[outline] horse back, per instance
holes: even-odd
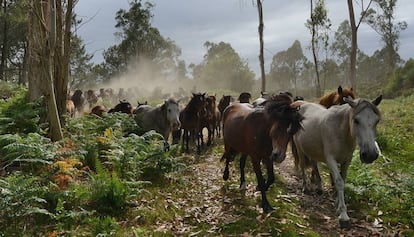
[[[263,108],[255,109],[250,104],[238,103],[230,104],[224,111],[223,116],[223,136],[226,149],[231,149],[251,156],[258,157],[269,156],[272,150],[271,141],[269,135],[269,129],[268,122]]]

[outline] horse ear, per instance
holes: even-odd
[[[378,96],[374,101],[371,102],[376,106],[378,106],[382,100],[382,95]]]
[[[343,97],[343,100],[347,103],[352,107],[355,107],[356,105],[356,104],[352,98],[352,97],[348,95],[347,97]]]
[[[339,94],[342,94],[343,89],[341,88],[343,87],[339,86],[337,91],[338,91]]]

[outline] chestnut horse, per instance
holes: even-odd
[[[343,98],[346,97],[350,96],[353,99],[355,99],[355,94],[354,96],[353,88],[347,89],[343,89],[340,85],[337,90],[328,94],[327,94],[320,98],[319,104],[323,105],[324,107],[329,108],[334,105],[339,105],[344,104],[346,103]]]
[[[266,192],[269,187],[274,181],[273,161],[280,163],[285,159],[287,146],[295,133],[300,130],[302,117],[298,112],[297,108],[291,106],[292,100],[288,95],[276,95],[271,98],[265,107],[258,107],[254,109],[252,105],[245,103],[233,103],[225,109],[223,116],[223,134],[225,150],[221,160],[226,160],[226,166],[223,175],[225,181],[229,178],[229,164],[237,154],[241,153],[242,155],[240,162],[241,177],[241,188],[245,187],[244,180],[244,165],[247,156],[250,156],[256,176],[258,184],[258,188],[261,192],[262,198],[262,206],[264,213],[273,210],[266,197]],[[262,174],[261,167],[261,161],[265,164],[267,171],[267,183]]]
[[[188,154],[189,150],[189,141],[191,136],[194,135],[197,141],[197,153],[200,154],[201,152],[201,141],[202,137],[201,128],[201,122],[202,116],[206,113],[205,110],[205,93],[192,93],[192,97],[188,103],[183,110],[181,110],[179,119],[181,123],[181,127],[183,131],[182,140],[182,150],[185,150]]]

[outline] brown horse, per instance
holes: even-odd
[[[223,95],[219,102],[218,107],[219,110],[222,115],[223,113],[223,112],[228,105],[233,101],[233,99],[231,95]]]
[[[207,128],[208,132],[208,137],[207,146],[210,146],[214,137],[215,133],[217,129],[217,121],[220,121],[220,113],[216,105],[216,97],[213,95],[211,95],[206,97],[205,112],[205,116],[202,116],[201,121],[201,129],[206,128]]]
[[[124,100],[120,101],[119,102],[114,108],[112,108],[107,112],[109,113],[113,113],[117,112],[129,114],[131,115],[133,111],[133,107],[132,106],[128,101]]]
[[[262,207],[265,213],[273,209],[269,203],[266,196],[266,192],[269,187],[274,181],[273,161],[281,162],[285,159],[287,146],[295,133],[300,130],[302,117],[299,114],[297,108],[291,106],[292,101],[291,97],[284,95],[276,95],[271,98],[265,107],[258,107],[254,109],[252,105],[245,103],[234,103],[226,108],[223,115],[223,133],[225,150],[221,159],[226,161],[226,166],[223,175],[225,181],[229,178],[229,164],[237,154],[241,153],[242,155],[240,162],[241,178],[241,188],[245,187],[244,170],[244,165],[247,156],[250,156],[257,179],[258,184],[258,188],[261,192],[262,198]],[[267,170],[267,183],[263,176],[260,164],[262,161],[265,165]]]
[[[350,96],[353,99],[355,99],[355,94],[354,96],[353,88],[347,89],[343,89],[340,85],[337,90],[328,94],[327,94],[320,98],[319,104],[323,105],[324,107],[328,108],[334,105],[339,105],[344,104],[346,103],[343,98],[346,97]]]
[[[188,154],[189,150],[189,141],[191,136],[194,135],[197,141],[197,153],[200,154],[201,152],[201,142],[202,138],[201,127],[201,120],[202,116],[205,112],[205,93],[192,93],[192,98],[185,107],[180,113],[180,117],[179,119],[181,123],[181,127],[183,131],[182,142],[182,150],[185,150]]]
[[[99,117],[103,117],[104,113],[108,112],[108,110],[102,105],[95,105],[97,106],[93,107],[90,113],[90,115],[95,115]]]

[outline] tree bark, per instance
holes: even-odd
[[[44,96],[46,101],[49,125],[49,133],[52,141],[57,141],[62,139],[63,135],[56,104],[53,79],[54,75],[53,64],[54,60],[53,55],[53,50],[55,42],[56,28],[55,19],[55,11],[56,9],[55,0],[50,0],[48,1],[32,1],[31,15],[30,19],[32,24],[29,25],[30,64],[29,65],[29,97],[33,100]]]
[[[260,53],[259,57],[261,73],[261,77],[262,81],[261,86],[261,91],[264,92],[266,91],[266,79],[264,63],[264,48],[263,33],[264,25],[263,21],[263,17],[262,0],[257,0],[257,4],[259,19],[259,27],[258,27],[260,46]]]
[[[352,0],[347,0],[348,2],[348,6],[349,14],[351,29],[351,43],[350,64],[350,74],[349,79],[351,87],[352,87],[355,94],[357,93],[356,82],[356,64],[357,44],[357,31],[358,29],[356,25],[354,11],[353,4]]]

